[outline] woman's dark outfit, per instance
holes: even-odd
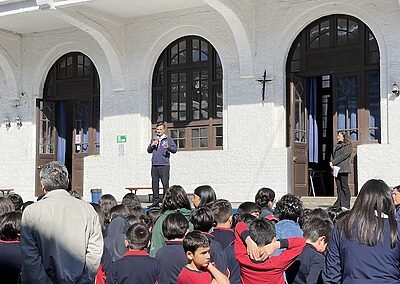
[[[348,183],[348,176],[351,171],[350,162],[352,151],[352,145],[350,144],[339,143],[335,145],[332,155],[331,160],[333,166],[341,167],[340,168],[338,175],[335,179],[336,180],[337,194],[337,199],[333,206],[338,207],[343,207],[350,208],[350,197],[351,199],[350,191]]]

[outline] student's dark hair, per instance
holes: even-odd
[[[259,189],[255,197],[255,202],[258,206],[262,208],[265,207],[269,207],[268,204],[269,202],[273,202],[275,199],[275,193],[272,189],[264,187]]]
[[[275,226],[271,221],[264,219],[266,218],[260,218],[262,219],[257,219],[252,222],[249,227],[249,233],[252,240],[259,246],[264,246],[268,244],[272,241],[275,236]]]
[[[240,204],[238,208],[239,218],[239,219],[245,214],[250,214],[254,212],[261,212],[261,208],[253,202],[244,202]]]
[[[0,197],[0,216],[1,216],[6,213],[10,212],[15,211],[15,209],[14,205],[12,201],[6,197]]]
[[[44,187],[47,192],[58,189],[67,189],[69,184],[68,172],[67,168],[63,164],[58,161],[53,161],[46,164],[41,168],[40,173],[40,179]]]
[[[325,242],[327,243],[330,238],[331,233],[333,228],[333,224],[331,220],[329,219],[322,219],[318,217],[310,217],[305,220],[302,230],[303,230],[303,236],[304,238],[312,241],[313,242],[317,241],[319,237],[325,236]]]
[[[138,223],[131,225],[128,229],[126,233],[126,239],[128,242],[129,249],[136,250],[142,250],[148,246],[151,235],[149,231],[145,225]]]
[[[371,179],[363,185],[353,207],[338,223],[339,232],[347,238],[369,246],[374,246],[378,241],[383,239],[384,221],[383,213],[387,215],[389,224],[391,240],[391,246],[394,247],[397,243],[397,224],[395,216],[395,209],[391,195],[391,191],[385,182],[381,180]]]
[[[122,199],[121,204],[125,205],[128,209],[130,211],[130,215],[140,215],[144,213],[139,199],[136,194],[132,193],[126,193]]]
[[[299,220],[299,224],[301,228],[303,225],[307,220],[308,219],[312,218],[317,217],[321,219],[326,219],[331,220],[330,216],[327,211],[321,208],[317,208],[313,209],[304,209],[301,217]]]
[[[105,194],[100,197],[99,204],[104,214],[106,223],[109,223],[111,220],[110,209],[118,204],[114,196],[110,194]]]
[[[196,209],[192,212],[190,217],[190,221],[193,225],[194,229],[203,232],[209,232],[212,228],[214,224],[214,219],[213,212],[207,207],[203,207]]]
[[[211,186],[207,185],[201,185],[203,186],[199,186],[194,190],[194,194],[200,197],[200,201],[201,200],[198,206],[196,207],[199,208],[205,206],[210,206],[217,198],[214,190]]]
[[[110,209],[110,213],[111,219],[118,215],[121,215],[125,217],[129,216],[129,212],[128,208],[124,205],[122,204],[120,204],[115,206]]]
[[[140,214],[142,215],[131,215],[127,216],[127,219],[130,225],[132,225],[136,223],[141,223],[139,224],[145,225],[150,232],[153,226],[153,221],[150,217],[145,214]]]
[[[200,248],[207,248],[210,246],[210,242],[208,238],[199,231],[195,230],[186,234],[183,240],[183,246],[185,253],[189,252],[189,251],[193,253],[194,254],[197,249]]]
[[[99,204],[95,203],[90,203],[98,215],[99,219],[99,224],[100,222],[101,230],[104,237],[105,235],[106,230],[105,223],[105,217],[103,212]]]
[[[213,213],[215,222],[218,223],[226,223],[232,215],[232,206],[230,202],[224,199],[219,199],[212,203],[210,207]]]
[[[15,210],[21,210],[22,204],[23,206],[23,201],[22,197],[18,194],[14,193],[11,194],[6,197],[11,200],[14,205]]]
[[[251,214],[247,213],[248,214],[244,214],[241,218],[240,221],[245,223],[249,228],[250,226],[254,221],[258,219],[257,217]]]
[[[164,196],[161,208],[161,213],[163,213],[168,210],[175,210],[183,208],[185,208],[189,210],[191,209],[190,202],[187,195],[185,191],[181,186],[177,185],[172,185],[174,186],[169,187],[164,194]]]
[[[186,233],[189,228],[189,222],[185,217],[184,215],[178,212],[170,214],[165,218],[165,219],[162,224],[162,231],[164,236],[167,240],[178,239],[176,238],[183,239]]]
[[[300,217],[302,216],[303,212],[303,208],[302,201],[297,197],[291,194],[285,194],[276,204],[275,211],[274,211],[276,216],[281,220],[291,220],[297,222]]]
[[[161,209],[157,208],[152,208],[146,211],[146,214],[152,221],[154,225],[156,221],[161,214]]]
[[[13,211],[15,212],[9,212],[3,215],[0,219],[0,239],[3,241],[14,241],[19,240],[19,238],[21,231],[21,224],[22,212],[18,211]]]
[[[335,224],[339,219],[340,214],[341,214],[345,211],[340,207],[332,206],[327,208],[327,212],[330,217],[332,222]]]

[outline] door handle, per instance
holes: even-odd
[[[292,157],[293,162],[296,162],[297,161],[297,157],[295,156]]]
[[[42,169],[42,165],[38,165],[40,166],[37,166],[37,169]]]

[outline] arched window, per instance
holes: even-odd
[[[223,100],[222,85],[222,65],[219,57],[213,46],[206,40],[197,36],[187,36],[172,42],[163,52],[157,61],[153,75],[152,98],[152,122],[154,128],[156,123],[162,121],[166,122],[171,136],[177,144],[178,148],[188,150],[213,149],[222,149],[223,140],[222,129]]]

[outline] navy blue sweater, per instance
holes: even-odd
[[[289,284],[317,284],[322,283],[322,270],[324,269],[325,257],[315,249],[313,245],[307,243],[302,252],[286,271],[286,279]]]
[[[145,251],[128,251],[122,258],[114,262],[111,266],[109,275],[107,275],[107,283],[120,284],[142,283],[151,284],[157,283],[158,278],[160,273],[160,267],[158,261],[154,258],[150,257]]]
[[[400,283],[400,273],[399,269],[400,261],[400,246],[398,240],[394,248],[391,248],[390,230],[388,220],[384,218],[384,223],[383,238],[377,242],[375,246],[369,246],[361,244],[353,240],[349,240],[338,231],[337,223],[334,228],[328,246],[326,262],[326,267],[323,273],[323,277],[324,283],[331,284],[335,283],[352,284],[367,284],[371,283],[388,284]],[[400,224],[398,221],[397,226],[398,233],[400,237]]]
[[[216,268],[221,272],[225,274],[227,273],[227,264],[226,257],[224,253],[220,243],[215,240],[214,241],[214,236],[208,233],[206,233],[202,232],[203,235],[207,236],[210,242],[210,263],[213,263]]]
[[[233,230],[229,228],[219,227],[215,227],[212,233],[210,233],[214,236],[214,240],[218,241],[221,244],[222,248],[223,249],[224,249],[232,243],[235,239],[235,235]]]
[[[147,150],[148,153],[152,153],[152,165],[155,166],[169,166],[170,164],[169,157],[170,159],[170,153],[175,153],[177,152],[177,148],[175,143],[171,137],[167,136],[166,137],[160,140],[158,144],[158,146],[152,146],[152,142],[151,140]],[[168,143],[168,147],[164,149],[163,145],[164,143]]]
[[[234,242],[232,242],[229,246],[224,249],[224,252],[226,257],[228,270],[229,272],[229,278],[230,284],[241,284],[240,271],[240,267],[239,263],[236,258],[234,248]]]
[[[185,267],[188,263],[188,259],[185,253],[182,245],[182,241],[166,241],[166,245],[158,250],[155,257],[158,261],[160,265],[160,274],[158,280],[158,284],[167,284],[176,283],[177,278],[183,267]]]

